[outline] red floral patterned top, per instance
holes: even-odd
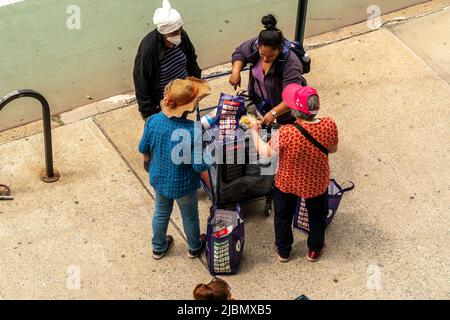
[[[307,199],[315,197],[324,193],[329,184],[330,176],[330,171],[328,157],[301,134],[299,130],[292,125],[285,125],[274,135],[269,144],[279,155],[279,165],[275,180],[275,183],[278,189],[285,193],[291,193]],[[333,119],[326,117],[311,123],[301,122],[302,126],[317,140],[328,149],[332,146],[338,144],[338,130],[336,124]]]

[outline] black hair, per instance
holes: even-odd
[[[284,42],[284,37],[281,31],[276,27],[277,23],[276,18],[271,14],[267,14],[269,15],[264,16],[261,21],[264,26],[264,30],[259,34],[258,41],[259,45],[269,46],[273,48],[273,49],[277,49],[281,50],[283,46]]]

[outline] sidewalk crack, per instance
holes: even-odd
[[[120,157],[124,162],[128,168],[136,178],[149,195],[154,202],[156,197],[154,197],[146,183],[140,177],[131,165],[129,161],[125,158],[117,146],[95,117],[92,118],[94,123],[105,137],[107,141],[108,141],[115,150]],[[170,218],[170,222],[182,238],[186,244],[188,243],[185,235],[181,228],[180,228],[172,218]],[[203,257],[200,257],[200,261],[208,271],[208,267],[206,261],[204,261]]]

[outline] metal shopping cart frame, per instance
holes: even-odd
[[[218,150],[217,146],[221,147],[225,160],[224,163],[218,163],[215,161],[207,172],[207,176],[202,174],[201,185],[213,203],[213,207],[219,207],[225,209],[231,209],[235,208],[237,204],[242,205],[256,202],[266,199],[264,211],[264,216],[269,217],[272,211],[273,189],[273,182],[274,178],[272,175],[272,183],[269,191],[259,194],[253,195],[249,198],[240,199],[239,202],[228,203],[223,200],[221,194],[221,187],[224,180],[236,178],[245,176],[246,167],[249,163],[250,157],[250,145],[252,142],[251,137],[247,136],[243,138],[245,140],[224,141],[215,141],[214,136],[210,136],[211,142],[203,141],[203,148],[207,148],[209,144],[216,143],[216,150]],[[243,146],[245,149],[245,164],[236,164],[237,150]],[[197,106],[197,120],[200,121],[201,117],[213,111],[217,106],[206,108],[201,110]],[[233,164],[226,163],[230,157],[228,153],[232,150]],[[244,91],[237,94],[245,96]],[[251,105],[251,101],[247,98],[247,102]],[[209,131],[203,129],[203,133]]]

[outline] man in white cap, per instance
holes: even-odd
[[[174,79],[185,79],[190,76],[198,78],[201,78],[201,70],[197,62],[197,57],[194,47],[187,34],[183,29],[183,22],[180,13],[172,8],[169,0],[162,0],[162,8],[157,9],[154,14],[153,21],[157,28],[148,34],[142,41],[140,45],[136,56],[133,74],[137,101],[141,115],[144,120],[150,116],[161,111],[160,102],[162,100],[165,86]]]

